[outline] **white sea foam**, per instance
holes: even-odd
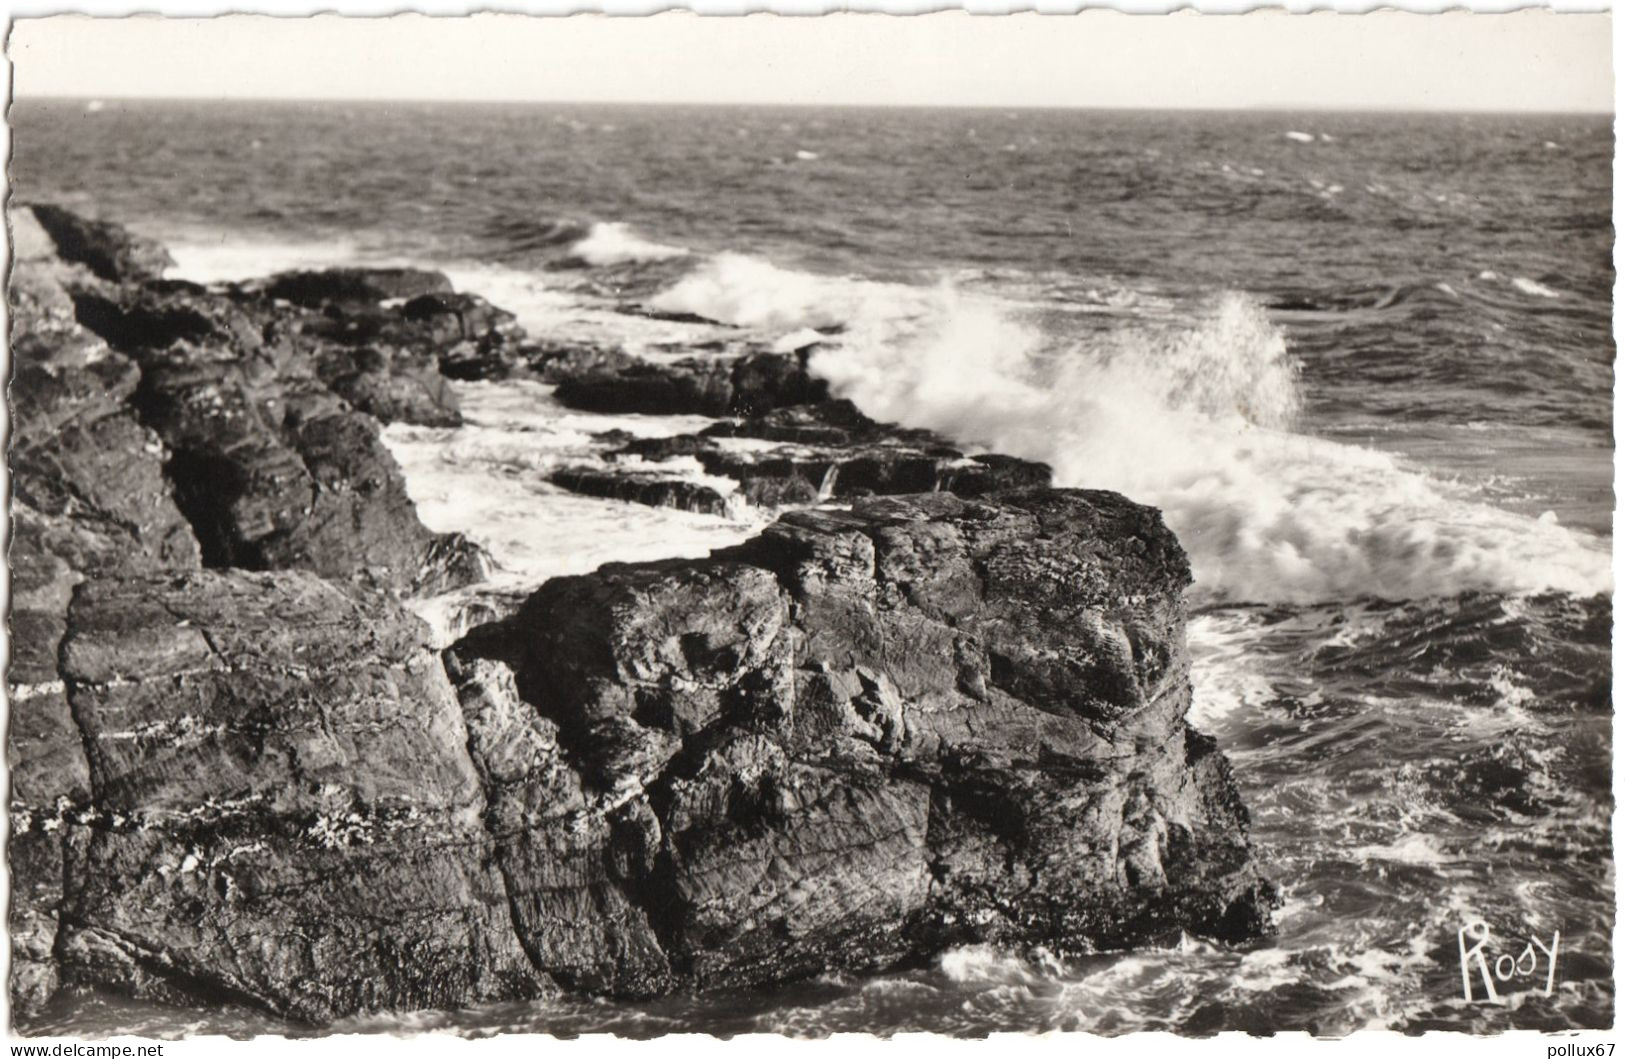
[[[1193,660],[1194,697],[1187,717],[1196,726],[1209,733],[1222,732],[1233,718],[1247,724],[1248,710],[1258,710],[1276,694],[1268,676],[1252,665],[1262,625],[1262,617],[1252,610],[1227,610],[1194,616],[1189,624],[1188,638]]]
[[[857,321],[909,315],[926,310],[930,291],[900,285],[882,284],[842,277],[818,275],[781,268],[762,258],[736,253],[722,253],[706,261],[702,266],[650,301],[651,307],[661,311],[690,313],[726,324],[779,331],[825,328]]]
[[[1428,835],[1419,833],[1405,833],[1386,843],[1361,846],[1349,851],[1350,855],[1363,861],[1380,861],[1420,867],[1437,867],[1446,863],[1450,858],[1439,846],[1437,840]]]
[[[825,336],[816,330],[809,328],[800,328],[780,336],[771,347],[774,352],[783,353],[789,353],[806,346],[814,344],[824,340]]]
[[[1314,143],[1316,138],[1314,134],[1294,130],[1285,132],[1284,137],[1299,143]]]
[[[1245,992],[1264,992],[1283,986],[1297,985],[1304,977],[1303,969],[1297,965],[1298,956],[1293,950],[1282,948],[1262,948],[1244,955],[1235,968],[1236,987]]]
[[[1549,298],[1562,298],[1562,293],[1531,279],[1519,276],[1512,279],[1511,284],[1521,292],[1534,296]]]
[[[1553,588],[1580,593],[1606,591],[1612,583],[1607,548],[1589,535],[1498,509],[1385,453],[1293,433],[1298,369],[1281,336],[1255,302],[1238,294],[1224,297],[1201,325],[1179,333],[1130,328],[1090,347],[1047,356],[1042,336],[1016,320],[997,302],[960,296],[943,287],[928,318],[853,323],[841,344],[814,353],[812,367],[872,416],[943,431],[967,443],[1051,463],[1061,485],[1110,488],[1160,508],[1191,554],[1200,589],[1214,597],[1238,601],[1309,602],[1362,597],[1413,598],[1480,590],[1525,591]]]
[[[1035,980],[1035,973],[1030,964],[1018,956],[995,946],[983,944],[958,947],[944,952],[938,959],[939,968],[947,978],[956,983],[972,983],[989,986],[1001,984],[1023,984]]]
[[[362,253],[355,243],[341,240],[307,243],[260,241],[245,241],[234,237],[230,240],[206,241],[193,239],[168,242],[168,248],[175,264],[165,272],[168,277],[202,284],[239,281],[258,278],[286,270],[328,268],[359,263]]]
[[[653,242],[637,236],[626,224],[615,222],[600,222],[594,224],[586,237],[574,244],[571,249],[573,255],[591,265],[602,266],[635,262],[662,260],[686,256],[689,252],[686,248]]]
[[[960,295],[950,285],[923,288],[796,272],[755,257],[724,253],[707,261],[652,301],[654,306],[804,340],[838,324],[846,330],[813,355],[813,368],[875,417],[937,429],[963,442],[1051,463],[1061,485],[1111,488],[1161,508],[1191,554],[1201,592],[1227,600],[1303,602],[1361,597],[1410,598],[1475,590],[1596,592],[1612,587],[1607,549],[1587,533],[1494,508],[1388,454],[1292,433],[1297,404],[1297,364],[1260,307],[1239,294],[1223,298],[1201,324],[1181,332],[1127,326],[1089,347],[1057,352],[998,300]],[[603,526],[602,504],[513,477],[521,466],[558,460],[572,420],[547,399],[546,425],[477,421],[451,438],[424,439],[401,458],[429,525],[460,529],[490,521],[499,560],[532,576],[589,569],[601,561],[704,551],[739,535],[737,524],[682,512],[652,512],[647,519],[628,519],[613,506],[615,529]],[[516,310],[532,333],[599,339],[630,347],[693,336],[702,326],[640,319],[590,304],[537,274],[473,265],[449,271],[454,283]],[[355,262],[357,248],[338,244],[211,244],[178,242],[176,274],[195,280],[239,279],[280,269]],[[548,507],[548,532],[569,537],[537,551],[537,508]],[[536,399],[522,388],[504,387],[505,398],[481,392],[475,404]],[[690,427],[647,424],[674,434]],[[601,226],[635,242],[621,226]]]
[[[712,421],[696,416],[611,417],[570,412],[552,400],[550,385],[512,382],[455,384],[468,423],[456,430],[391,425],[382,437],[402,467],[408,490],[425,525],[433,531],[463,531],[488,550],[500,568],[491,583],[495,588],[535,585],[550,577],[588,572],[605,562],[700,556],[748,537],[761,528],[758,517],[726,518],[575,495],[546,483],[546,474],[558,468],[595,459],[593,435],[614,428],[647,437],[696,432]],[[661,470],[720,486],[697,466],[677,463]]]
[[[653,347],[672,342],[701,341],[714,337],[721,328],[628,315],[615,303],[556,285],[554,275],[485,264],[458,264],[442,269],[456,288],[485,296],[491,303],[513,313],[529,334],[556,343],[577,343],[621,348],[633,354],[648,354]]]

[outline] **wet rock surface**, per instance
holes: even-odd
[[[477,810],[483,799],[454,695],[419,623],[385,596],[343,588],[304,572],[266,574],[206,571],[180,577],[107,579],[80,587],[70,608],[60,668],[89,759],[93,814],[70,849],[58,950],[64,970],[77,980],[160,997],[177,993],[246,1002],[311,1022],[358,1010],[447,1006],[536,994],[546,985],[519,949]]]
[[[705,559],[622,565],[546,583],[511,620],[479,628],[448,652],[478,768],[505,779],[487,805],[522,940],[539,967],[571,986],[620,995],[757,984],[829,970],[886,967],[966,942],[1038,945],[1069,955],[1193,933],[1239,940],[1265,929],[1274,894],[1257,872],[1246,838],[1246,815],[1222,756],[1184,721],[1191,696],[1184,642],[1186,558],[1155,512],[1111,494],[1050,490],[1009,491],[980,502],[944,494],[865,500],[848,512],[793,512],[751,542]]]
[[[730,513],[729,496],[711,486],[691,480],[663,475],[657,468],[635,469],[584,466],[564,468],[549,475],[548,481],[561,488],[583,495],[642,504],[647,506],[675,508],[705,514],[725,516]]]
[[[31,218],[48,236],[63,261],[84,265],[100,279],[117,282],[139,281],[158,278],[174,262],[165,248],[116,224],[86,218],[55,205],[41,204],[30,207]]]
[[[871,421],[808,373],[806,351],[637,360],[620,351],[531,343],[508,314],[419,269],[333,269],[209,287],[161,278],[167,253],[114,225],[41,206],[13,209],[10,691],[12,1008],[23,1024],[62,986],[92,985],[185,1004],[239,1002],[313,1024],[364,1010],[450,1007],[566,989],[620,997],[763,984],[835,970],[891,967],[973,940],[1075,953],[1192,933],[1237,940],[1265,932],[1274,891],[1257,873],[1230,769],[1212,742],[1189,728],[1183,554],[1154,511],[1111,494],[1049,489],[1044,465],[957,449],[934,435]],[[485,608],[492,618],[442,653],[400,601],[478,586],[487,560],[461,535],[430,533],[419,520],[379,424],[453,427],[462,420],[451,378],[554,381],[560,401],[590,411],[726,416],[697,435],[602,439],[600,461],[551,472],[554,484],[586,495],[702,511],[844,503],[787,513],[750,543],[700,559],[609,566]]]
[[[566,372],[555,369],[560,379],[555,397],[567,406],[598,413],[725,416],[761,414],[780,407],[824,400],[829,395],[825,384],[808,373],[804,355],[761,352],[735,357],[686,358],[662,363],[591,364],[584,371]]]
[[[1005,489],[1048,485],[1052,477],[1048,465],[997,454],[968,455],[931,432],[875,423],[843,399],[777,408],[765,414],[722,421],[697,434],[627,440],[609,450],[604,467],[574,467],[550,476],[553,484],[584,494],[711,513],[728,511],[726,497],[683,476],[683,467],[696,463],[705,474],[737,483],[736,500],[761,507],[778,508],[886,494],[949,492],[971,497]]]
[[[92,956],[67,960],[69,906],[93,887],[129,877],[74,857],[102,848],[106,823],[116,815],[93,781],[86,728],[71,696],[90,685],[69,673],[63,654],[73,624],[124,616],[134,669],[153,625],[179,621],[157,612],[119,609],[108,594],[125,585],[153,595],[209,566],[311,571],[333,579],[322,605],[337,615],[352,592],[424,593],[476,582],[485,573],[478,550],[459,535],[433,535],[420,524],[374,419],[323,384],[319,349],[288,327],[285,312],[159,276],[168,254],[114,226],[40,206],[9,213],[15,251],[10,288],[13,375],[10,381],[12,506],[8,762],[11,769],[12,1009],[26,1019],[68,978],[135,987],[138,981],[189,981],[194,972],[156,949],[141,955],[98,934],[83,952],[100,952],[129,972],[110,972]],[[251,990],[244,994],[278,1010],[315,1016],[366,1007],[358,996],[328,1004]],[[217,582],[187,582],[189,602],[253,609],[252,598],[224,597]],[[300,616],[270,581],[254,586],[283,617],[266,619],[265,636]],[[170,730],[155,712],[146,746],[156,748],[193,738]],[[191,691],[205,711],[249,691]],[[165,673],[165,702],[177,702],[187,675]],[[147,909],[168,930],[177,928],[177,904]],[[416,1002],[467,1000],[448,990],[420,994]],[[197,981],[226,990],[200,959]],[[356,652],[370,649],[365,630],[351,628]],[[228,786],[242,777],[223,767],[215,779]],[[343,961],[323,963],[330,978]]]
[[[186,282],[157,281],[112,292],[75,292],[79,321],[139,365],[139,381],[128,401],[140,421],[156,433],[168,450],[165,472],[174,485],[174,498],[196,533],[206,565],[267,569],[308,569],[332,578],[357,577],[404,592],[422,593],[454,587],[473,559],[445,566],[446,543],[419,522],[395,461],[380,440],[378,419],[348,399],[358,376],[332,371],[333,349],[308,339],[298,318]],[[372,377],[390,384],[387,366]]]

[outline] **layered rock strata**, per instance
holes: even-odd
[[[92,985],[186,1004],[235,1002],[316,1024],[357,1011],[454,1006],[568,990],[617,996],[767,984],[836,969],[887,968],[969,941],[1078,953],[1195,933],[1238,941],[1266,930],[1274,891],[1258,874],[1229,767],[1212,742],[1189,728],[1183,554],[1154,511],[1107,493],[1048,489],[1044,466],[957,450],[934,436],[869,421],[810,377],[805,353],[649,363],[597,350],[570,356],[530,344],[509,315],[423,270],[325,270],[209,288],[163,279],[164,249],[120,228],[50,207],[14,210],[10,720],[12,1008],[24,1021],[63,986]],[[748,503],[792,507],[834,497],[847,505],[789,512],[748,544],[701,559],[621,565],[551,582],[442,653],[402,602],[478,582],[485,562],[468,540],[424,528],[379,432],[381,421],[450,427],[461,419],[451,379],[540,374],[576,404],[625,411],[701,411],[730,417],[696,436],[619,442],[570,486],[597,495],[693,507],[713,500],[674,492],[666,460],[694,460]]]

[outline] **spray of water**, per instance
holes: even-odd
[[[1365,597],[1412,598],[1477,590],[1526,591],[1553,588],[1581,594],[1609,590],[1611,577],[1606,547],[1590,536],[1479,503],[1463,488],[1438,480],[1388,454],[1296,433],[1299,367],[1260,305],[1244,295],[1228,294],[1215,301],[1199,324],[1182,330],[1128,326],[1086,346],[1058,349],[996,301],[964,297],[942,287],[933,314],[887,333],[879,323],[854,328],[849,339],[816,355],[811,366],[871,415],[944,432],[968,443],[1051,463],[1060,485],[1111,488],[1160,508],[1191,554],[1200,591],[1217,600],[1300,603]]]

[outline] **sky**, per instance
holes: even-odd
[[[402,99],[1199,108],[1298,108],[1612,111],[1611,16],[1528,11],[1511,14],[1376,14],[1130,15],[1094,10],[1078,15],[971,16],[966,14],[701,17],[681,12],[648,17],[298,18],[24,18],[15,23],[8,47],[17,99],[40,96],[337,99]]]

